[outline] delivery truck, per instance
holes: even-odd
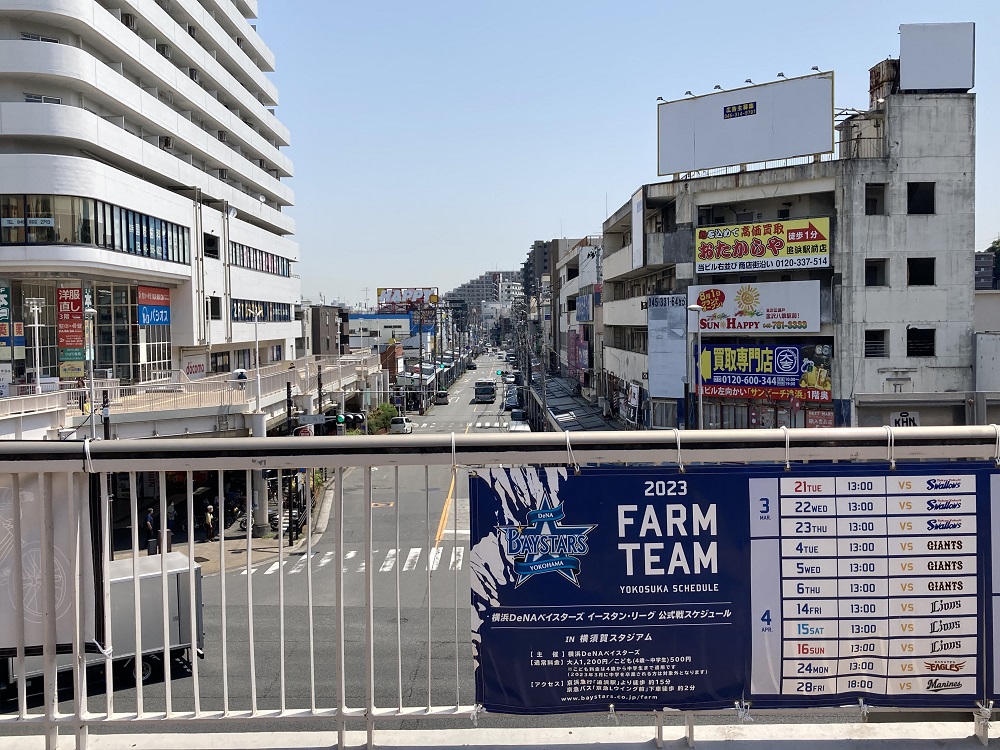
[[[135,685],[135,675],[138,670],[144,683],[149,682],[162,666],[164,652],[163,603],[161,580],[161,558],[158,554],[138,557],[135,571],[139,584],[141,654],[137,652],[135,638],[135,605],[133,581],[133,559],[128,557],[110,562],[109,569],[111,612],[111,643],[114,666],[118,667],[125,684]],[[195,655],[203,659],[204,634],[202,608],[201,570],[199,564],[194,564],[195,608],[195,635],[191,634],[189,558],[179,551],[165,554],[169,643],[168,652],[170,660],[182,658],[190,662]],[[14,657],[1,657],[0,662],[0,699],[17,699],[18,660]],[[24,673],[29,694],[43,691],[44,664],[42,656],[25,656]],[[56,659],[58,673],[72,672],[72,654],[58,654]],[[105,656],[99,653],[86,653],[85,657],[88,667],[105,664]]]

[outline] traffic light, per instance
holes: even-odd
[[[502,370],[497,370],[496,373],[498,376],[502,375]]]

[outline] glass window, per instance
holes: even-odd
[[[112,207],[113,225],[112,229],[113,233],[113,249],[120,252],[124,251],[123,239],[124,235],[122,215],[123,211],[119,206]]]
[[[0,243],[13,243],[20,244],[25,242],[25,212],[23,195],[1,195],[0,200]]]
[[[54,242],[56,237],[55,224],[52,201],[52,196],[36,195],[28,195],[27,200],[27,243],[39,243]]]
[[[94,234],[93,243],[100,247],[105,247],[105,204],[100,201],[95,202]]]

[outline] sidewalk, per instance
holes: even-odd
[[[247,534],[236,527],[225,532],[225,538],[212,542],[197,540],[194,545],[194,560],[201,565],[202,575],[212,575],[224,570],[241,569],[247,566]],[[313,545],[319,541],[328,524],[334,497],[334,482],[332,478],[324,487],[313,513]],[[250,567],[277,559],[279,552],[279,539],[274,534],[268,538],[252,538],[252,556],[250,560]],[[281,543],[284,548],[284,554],[302,554],[307,545],[306,530],[303,526],[302,534],[294,544],[289,546],[286,533]],[[180,539],[175,538],[172,547],[173,551],[188,554],[188,543],[184,535],[178,535]],[[131,549],[114,551],[114,560],[131,557]],[[146,556],[145,550],[140,550],[140,556]]]

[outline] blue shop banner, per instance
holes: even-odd
[[[746,565],[748,522],[737,479],[713,478],[710,493],[682,474],[622,469],[588,469],[579,477],[560,468],[495,469],[471,480],[473,584],[473,636],[476,652],[476,700],[488,711],[515,713],[551,713],[620,710],[731,708],[742,696],[747,650],[748,570]]]
[[[856,705],[929,709],[966,707],[1000,697],[1000,514],[992,507],[1000,497],[1000,472],[995,461],[943,463],[861,463],[763,466],[615,467],[491,469],[471,478],[472,633],[476,666],[476,701],[489,711],[512,713],[731,708],[746,701],[759,710]]]
[[[170,306],[138,305],[138,321],[140,325],[170,325]]]

